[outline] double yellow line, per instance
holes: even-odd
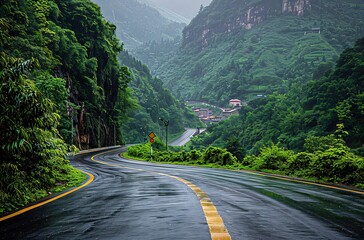
[[[103,152],[92,157],[92,161],[105,165],[114,167],[146,172],[172,178],[181,182],[188,186],[195,194],[199,200],[205,216],[209,229],[212,240],[231,240],[231,237],[227,229],[224,224],[223,220],[219,214],[216,207],[210,199],[207,194],[198,187],[190,182],[182,178],[175,176],[167,174],[135,168],[129,167],[124,166],[116,164],[112,164],[94,159],[98,156],[104,154]],[[113,151],[108,151],[111,152]]]
[[[211,238],[213,240],[230,240],[231,237],[221,217],[218,212],[216,207],[205,192],[195,185],[188,181],[179,177],[167,174],[144,170],[135,168],[127,167],[117,164],[112,164],[94,159],[98,156],[115,151],[114,149],[109,151],[97,154],[91,157],[91,160],[98,163],[114,167],[134,170],[139,171],[149,172],[155,174],[172,178],[181,182],[188,186],[195,194],[199,200],[205,216],[207,223],[209,227]],[[34,205],[30,206],[8,215],[0,218],[0,222],[19,215],[64,197],[85,187],[95,180],[93,174],[82,171],[90,177],[87,182],[80,186],[71,190],[49,199]],[[261,176],[269,177],[292,182],[295,182],[312,185],[344,191],[350,192],[363,195],[364,192],[355,190],[322,184],[300,180],[293,179],[287,178],[256,172],[247,171],[243,171],[243,172]]]
[[[98,156],[111,152],[116,150],[111,150],[109,151],[97,154],[91,157],[91,160],[98,163],[114,167],[134,170],[139,171],[149,172],[155,174],[172,178],[181,182],[185,184],[195,193],[199,200],[202,208],[205,215],[206,220],[209,227],[211,238],[213,240],[231,240],[231,237],[226,228],[223,221],[216,208],[208,196],[208,195],[195,185],[188,181],[184,179],[171,175],[140,169],[122,166],[117,164],[112,164],[101,161],[94,159]],[[49,203],[57,200],[68,195],[85,187],[95,180],[93,174],[82,171],[89,176],[89,180],[79,187],[73,189],[57,196],[37,204],[30,206],[8,215],[0,218],[0,222],[19,215]]]

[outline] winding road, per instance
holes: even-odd
[[[169,144],[172,146],[183,146],[189,142],[194,135],[198,130],[199,129],[187,128],[185,132],[182,134],[183,135]]]
[[[79,155],[72,158],[72,165],[92,174],[95,178],[91,184],[73,193],[40,207],[0,222],[0,239],[141,239],[177,239],[331,239],[364,239],[364,193],[359,191],[348,191],[309,184],[300,183],[252,173],[171,165],[163,165],[126,160],[117,155],[126,148],[119,148],[112,151]]]

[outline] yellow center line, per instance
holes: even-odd
[[[94,179],[94,175],[93,175],[90,173],[83,171],[81,172],[83,172],[89,176],[89,178],[87,182],[80,186],[64,193],[39,203],[22,209],[18,211],[0,218],[0,222],[19,215],[29,211],[31,210],[47,204],[57,200],[83,188],[90,184]]]
[[[116,164],[112,164],[94,159],[98,156],[104,154],[103,152],[92,157],[92,161],[102,164],[114,167],[127,169],[146,172],[168,177],[172,178],[181,182],[188,186],[195,194],[198,198],[201,206],[203,210],[209,229],[212,240],[230,240],[232,239],[227,229],[224,224],[223,219],[222,219],[213,203],[210,199],[207,194],[198,187],[190,182],[182,178],[175,176],[167,174],[151,171],[136,168],[128,167]],[[108,151],[111,152],[113,151]]]

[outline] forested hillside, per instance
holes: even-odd
[[[250,101],[249,106],[241,108],[240,115],[229,119],[225,122],[210,127],[205,135],[194,140],[193,148],[204,148],[209,145],[225,147],[232,141],[236,148],[244,149],[251,154],[256,154],[262,146],[266,146],[273,142],[292,150],[301,151],[305,150],[308,144],[318,150],[324,150],[335,146],[335,136],[343,139],[357,154],[364,155],[363,145],[364,133],[364,93],[364,37],[357,41],[355,46],[344,51],[337,63],[335,68],[324,70],[320,68],[316,71],[312,80],[304,84],[298,83],[293,84],[288,92],[283,94],[276,93],[263,98]],[[233,138],[231,132],[237,133]]]
[[[121,100],[126,92],[127,84],[129,80],[128,72],[125,67],[120,67],[117,57],[122,48],[115,36],[115,26],[105,21],[102,17],[98,6],[88,1],[25,1],[19,2],[10,0],[4,2],[1,7],[1,14],[10,27],[8,31],[10,36],[8,43],[2,46],[3,51],[13,57],[21,58],[25,60],[33,57],[39,61],[40,67],[31,74],[31,78],[39,89],[50,99],[56,103],[56,109],[61,116],[61,124],[59,128],[61,134],[67,143],[74,143],[81,149],[109,145],[122,142],[122,136],[120,128],[123,116],[123,110]]]
[[[123,51],[120,55],[120,59],[122,63],[129,67],[132,74],[132,79],[130,86],[133,90],[132,95],[135,100],[135,106],[138,110],[128,113],[128,121],[122,126],[125,133],[125,139],[127,143],[142,143],[151,131],[155,132],[160,137],[165,136],[165,127],[160,119],[160,118],[169,120],[169,134],[173,134],[183,132],[185,126],[194,127],[198,127],[202,125],[192,110],[187,107],[184,103],[177,100],[168,90],[164,88],[162,81],[152,76],[147,66],[138,61],[127,52]]]
[[[164,17],[155,9],[136,0],[91,0],[99,5],[105,18],[117,26],[116,34],[119,39],[123,41],[127,50],[132,50],[146,42],[153,41],[159,42],[163,39],[173,39],[176,37],[180,37],[185,24],[169,20]]]
[[[82,175],[71,168],[65,155],[69,149],[65,143],[74,144],[81,149],[119,144],[124,142],[121,127],[126,118],[125,113],[132,102],[127,86],[131,78],[130,73],[126,67],[120,67],[117,54],[123,50],[115,35],[115,26],[103,19],[98,6],[87,0],[53,1],[17,0],[2,0],[0,7],[0,80],[1,116],[0,127],[2,133],[0,139],[0,212],[11,210],[46,195],[56,186],[60,189],[68,186],[74,176]]]
[[[159,60],[159,64],[151,63],[152,71],[165,82],[167,87],[183,99],[204,100],[214,103],[225,104],[229,99],[234,98],[250,101],[258,95],[267,95],[276,91],[285,93],[295,83],[303,83],[309,80],[317,67],[334,65],[340,53],[346,48],[354,44],[355,40],[364,35],[364,2],[348,0],[341,1],[337,0],[330,1],[312,0],[214,0],[210,5],[202,10],[183,31],[183,38],[181,47],[173,56],[167,55],[169,59]],[[141,59],[152,59],[155,54],[152,50],[158,47],[151,48],[153,54],[141,53]]]
[[[191,151],[185,152],[186,148],[176,149],[173,153],[165,152],[163,148],[156,149],[153,160],[159,162],[200,165],[211,167],[225,167],[231,169],[243,169],[254,170],[302,178],[321,182],[352,185],[360,188],[364,188],[364,149],[363,145],[364,133],[364,93],[364,37],[357,41],[355,46],[344,51],[339,58],[335,68],[320,67],[315,71],[313,79],[304,84],[300,83],[293,83],[287,93],[276,93],[251,101],[248,106],[243,106],[239,114],[217,124],[209,126],[206,132],[194,138],[189,146]],[[131,146],[128,150],[128,155],[150,161],[149,144]]]

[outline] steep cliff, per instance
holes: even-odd
[[[184,29],[183,34],[183,45],[186,45],[196,43],[204,47],[211,41],[213,37],[219,34],[224,34],[234,32],[238,32],[243,29],[250,30],[255,26],[260,24],[265,21],[272,19],[279,16],[286,15],[304,16],[310,12],[312,7],[311,2],[313,0],[274,0],[252,1],[237,1],[235,0],[228,3],[223,1],[215,1],[195,18],[189,26]]]

